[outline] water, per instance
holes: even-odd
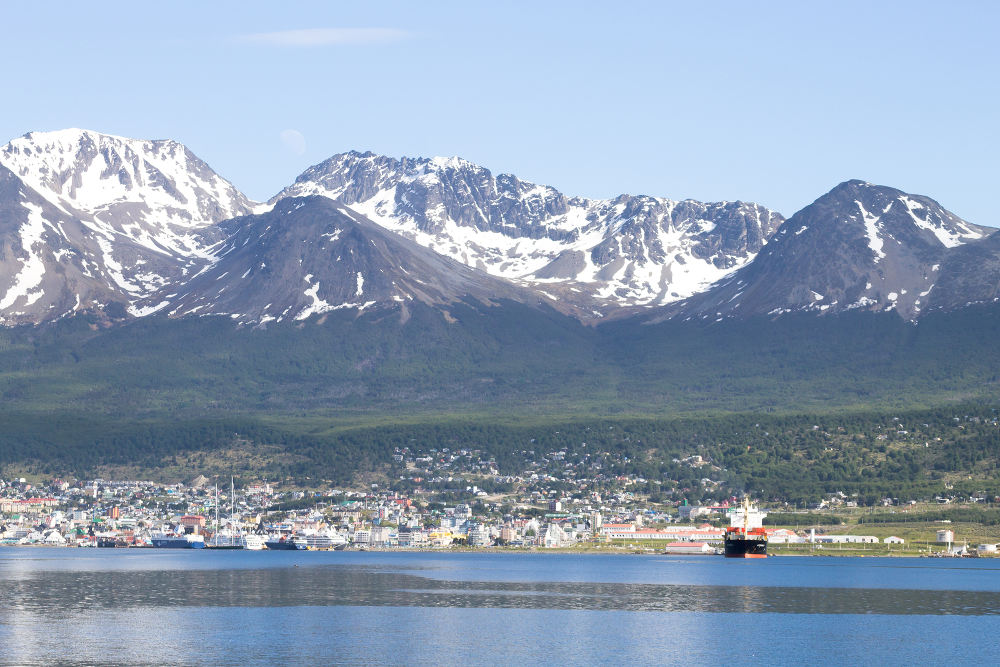
[[[863,558],[780,558],[740,561],[703,557],[498,553],[216,552],[200,550],[119,550],[0,548],[0,664],[309,664],[321,662],[351,664],[675,663],[694,661],[710,664],[814,664],[818,661],[854,664],[933,664],[969,660],[994,662],[1000,654],[994,646],[1000,627],[1000,561]]]

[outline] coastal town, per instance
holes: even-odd
[[[704,520],[711,515],[717,519],[730,509],[728,504],[715,507],[682,506],[673,512],[643,509],[624,495],[605,501],[596,493],[584,499],[560,498],[547,502],[545,508],[528,507],[512,512],[494,502],[464,502],[449,506],[438,503],[424,503],[390,492],[361,492],[330,489],[321,493],[281,492],[267,482],[250,484],[235,494],[228,488],[223,491],[203,478],[191,485],[99,480],[71,483],[57,479],[39,489],[21,479],[0,481],[4,497],[0,502],[4,523],[0,537],[3,544],[62,546],[154,546],[154,535],[199,535],[210,546],[229,546],[236,536],[261,535],[305,548],[350,548],[485,547],[498,546],[558,548],[584,543],[621,544],[654,541],[677,553],[713,553],[723,539],[723,527]],[[791,530],[771,529],[769,538],[777,542],[805,540]],[[482,492],[471,487],[470,495],[473,500]],[[766,513],[753,517],[757,526]]]
[[[23,478],[0,480],[0,544],[82,547],[171,547],[321,550],[431,549],[435,548],[620,549],[681,554],[718,554],[728,525],[763,527],[767,512],[754,510],[745,517],[735,497],[697,505],[680,502],[651,502],[648,495],[627,490],[643,482],[634,478],[617,479],[610,493],[587,489],[587,482],[552,490],[553,480],[536,471],[523,476],[501,477],[472,452],[438,452],[438,470],[428,470],[430,461],[400,452],[400,464],[424,467],[411,477],[422,483],[421,474],[432,474],[428,482],[469,481],[472,470],[489,492],[475,483],[433,494],[420,486],[407,494],[372,483],[367,490],[329,488],[306,490],[263,480],[242,483],[199,476],[185,484],[96,479],[84,480],[53,479],[35,484]],[[770,545],[809,545],[814,548],[903,547],[905,538],[766,526],[765,531]],[[938,531],[937,542],[956,555],[993,555],[997,545],[959,546],[951,530]],[[834,494],[828,503],[846,505],[851,502]],[[699,468],[705,463],[693,457],[687,464]],[[442,477],[442,464],[453,474]],[[444,495],[456,502],[441,502]]]

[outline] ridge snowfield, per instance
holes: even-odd
[[[379,224],[462,263],[572,301],[604,304],[601,315],[622,307],[661,305],[695,294],[752,259],[783,220],[780,215],[756,204],[740,202],[705,203],[623,195],[611,200],[569,198],[552,187],[525,182],[510,174],[492,175],[490,171],[460,158],[394,159],[369,153],[347,152],[307,169],[295,182],[270,201],[290,196],[321,195],[338,201]]]
[[[0,166],[0,324],[9,325],[38,323],[62,318],[84,310],[102,310],[114,317],[125,317],[128,304],[165,284],[180,272],[176,260],[159,253],[152,253],[128,237],[96,234],[86,221],[69,214],[26,185],[7,168]]]
[[[778,316],[790,312],[894,311],[913,321],[929,310],[947,310],[999,299],[1000,239],[995,230],[963,221],[928,198],[858,181],[842,183],[788,220],[761,205],[744,202],[704,202],[626,195],[604,200],[568,197],[553,188],[490,171],[460,158],[394,158],[359,152],[342,153],[310,168],[265,205],[252,202],[178,142],[135,140],[76,129],[25,135],[0,148],[0,325],[40,324],[87,311],[114,321],[157,313],[174,317],[224,315],[246,325],[302,321],[336,311],[364,312],[387,307],[407,318],[407,303],[430,305],[448,315],[448,305],[469,298],[488,304],[504,300],[552,308],[586,323],[646,313],[642,321]]]
[[[252,203],[231,184],[220,177],[183,145],[171,140],[135,140],[82,130],[71,129],[46,133],[30,133],[9,143],[0,150],[0,163],[12,171],[27,185],[64,210],[88,219],[97,233],[126,236],[151,250],[182,257],[191,255],[209,257],[205,240],[195,233],[219,221],[251,212]]]
[[[934,293],[942,266],[963,247],[979,245],[994,230],[969,223],[952,214],[931,199],[860,181],[848,181],[838,186],[787,220],[752,264],[740,270],[707,291],[677,305],[666,313],[670,317],[717,319],[805,311],[832,313],[852,310],[895,311],[906,319],[915,320],[929,307],[955,307],[961,304],[936,302]]]
[[[227,221],[221,225],[229,234],[217,255],[217,261],[184,284],[178,293],[152,299],[172,317],[222,315],[247,325],[300,321],[343,309],[355,314],[377,307],[397,309],[404,321],[409,317],[409,307],[416,303],[434,306],[447,313],[448,305],[469,297],[488,304],[499,298],[533,304],[546,300],[521,287],[470,268],[389,231],[327,197],[283,198],[268,212]]]
[[[0,258],[0,272],[6,279],[0,283],[0,320],[5,324],[42,321],[93,308],[103,309],[113,302],[130,308],[135,316],[143,313],[135,304],[156,291],[212,261],[212,246],[221,240],[213,223],[249,212],[253,203],[182,145],[173,141],[142,141],[75,129],[44,133],[29,133],[0,148],[0,165],[5,183],[7,211],[2,227],[6,242],[18,249],[14,256]],[[79,297],[66,303],[64,291]]]

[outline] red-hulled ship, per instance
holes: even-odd
[[[757,513],[756,508],[752,508],[747,497],[745,497],[742,508],[743,520],[741,525],[731,525],[725,530],[724,545],[724,555],[728,558],[767,558],[767,543],[768,537],[765,529],[761,526],[750,527],[750,517],[752,512]]]

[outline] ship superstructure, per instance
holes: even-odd
[[[762,523],[766,514],[750,504],[749,498],[745,497],[740,508],[730,512],[730,525],[726,530],[724,540],[724,555],[728,558],[766,558],[768,537]]]

